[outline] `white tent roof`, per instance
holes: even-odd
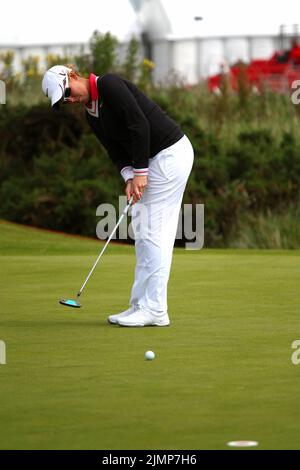
[[[85,9],[79,8],[74,0],[51,0],[46,9],[44,3],[33,0],[10,0],[1,6],[0,44],[17,44],[24,45],[29,44],[87,42],[95,29],[103,32],[110,31],[122,41],[128,39],[133,33],[138,34],[145,26],[155,36],[164,36],[172,34],[176,37],[189,36],[209,36],[247,34],[277,34],[280,24],[300,24],[300,10],[298,6],[299,0],[287,0],[283,3],[272,0],[254,0],[247,2],[231,0],[89,0]],[[202,16],[204,21],[194,21],[194,16]],[[140,12],[138,18],[133,8],[133,3]]]

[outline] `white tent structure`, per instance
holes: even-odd
[[[221,67],[240,60],[249,61],[253,58],[268,58],[279,46],[279,37],[275,35],[266,35],[252,36],[246,35],[224,36],[202,36],[195,34],[195,20],[190,14],[190,30],[183,36],[178,27],[178,18],[171,15],[172,11],[171,3],[167,2],[170,8],[166,8],[167,3],[163,0],[129,0],[135,11],[144,42],[146,53],[156,65],[154,72],[154,79],[158,82],[164,82],[174,75],[191,84],[219,71]],[[189,18],[185,18],[186,25]]]
[[[194,22],[195,17],[190,9],[180,0],[182,8],[179,16],[174,14],[175,7],[179,3],[175,0],[171,1],[165,0],[129,0],[137,15],[137,21],[142,32],[146,54],[155,63],[154,78],[156,82],[165,82],[173,74],[190,84],[194,83],[210,75],[218,72],[221,67],[229,65],[240,60],[247,62],[254,58],[269,58],[274,51],[283,47],[289,47],[289,39],[293,34],[286,34],[285,41],[276,34],[259,34],[255,35],[245,34],[210,35],[204,36],[199,34],[200,27]],[[213,18],[220,21],[218,12],[214,11]],[[206,2],[196,2],[200,7]],[[185,25],[185,29],[180,29],[180,24]]]
[[[170,19],[164,6],[160,0],[129,0],[136,13],[138,21],[140,24],[142,29],[147,35],[151,40],[158,38],[164,38],[172,33],[172,27]]]
[[[249,61],[253,58],[268,58],[277,48],[288,47],[291,34],[285,33],[284,41],[274,31],[274,20],[272,29],[263,23],[269,19],[256,16],[256,23],[260,23],[259,30],[247,16],[256,13],[254,7],[249,4],[248,14],[244,14],[242,3],[235,0],[201,0],[110,0],[109,4],[104,0],[90,0],[89,7],[93,7],[94,14],[90,15],[90,9],[82,10],[81,15],[73,16],[70,29],[63,10],[68,7],[68,1],[52,0],[53,5],[59,6],[60,15],[55,18],[55,30],[51,21],[38,21],[37,15],[44,19],[44,12],[41,6],[34,0],[14,0],[4,5],[7,26],[15,12],[13,7],[14,1],[19,3],[20,14],[14,18],[14,28],[8,27],[7,37],[14,38],[17,33],[15,42],[3,43],[5,24],[0,31],[0,53],[10,48],[15,52],[15,69],[20,71],[22,60],[30,55],[37,55],[41,57],[41,68],[44,64],[44,59],[48,53],[63,55],[79,55],[82,46],[86,51],[88,39],[95,29],[105,32],[110,30],[121,42],[128,41],[133,34],[142,38],[144,45],[144,55],[155,63],[153,77],[156,82],[165,82],[174,73],[187,83],[192,84],[210,75],[218,72],[221,66],[231,64],[239,60]],[[283,13],[296,15],[287,8],[281,9],[272,2],[272,16],[276,7],[276,18],[280,18]],[[228,15],[234,8],[239,10],[238,16],[230,21]],[[34,18],[34,25],[23,21],[23,15]],[[194,22],[194,16],[200,14],[204,16],[204,22]],[[126,47],[122,46],[119,53],[122,58]],[[250,31],[264,31],[268,34],[255,33]],[[289,4],[296,0],[285,0]],[[258,0],[251,0],[257,4]],[[25,23],[26,30],[22,29]]]

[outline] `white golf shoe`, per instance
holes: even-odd
[[[156,326],[169,326],[170,323],[169,318],[167,313],[160,315],[155,315],[150,313],[142,308],[138,308],[137,310],[130,314],[122,317],[118,317],[117,324],[124,327],[135,327]]]
[[[108,318],[108,322],[112,324],[118,324],[118,319],[127,317],[127,316],[131,314],[135,311],[137,307],[133,306],[131,306],[131,307],[124,311],[118,314],[110,315]]]

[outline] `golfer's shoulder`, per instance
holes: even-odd
[[[125,82],[125,80],[119,75],[115,73],[107,73],[101,76],[100,76],[97,83],[98,83],[98,88],[102,88],[103,91],[113,91],[119,88],[124,86]]]

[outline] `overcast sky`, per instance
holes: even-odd
[[[121,39],[128,38],[128,32],[135,29],[135,16],[129,0],[88,0],[84,2],[78,2],[74,0],[49,0],[45,2],[34,0],[5,0],[1,2],[0,13],[0,44],[19,44],[73,42],[87,42],[95,29],[103,32],[110,31]],[[201,36],[241,34],[277,34],[280,24],[292,25],[296,23],[300,24],[300,15],[299,0],[286,0],[282,2],[271,0],[161,0],[165,6],[172,23],[174,32],[183,35],[197,34]],[[203,16],[204,20],[198,23],[193,20],[195,15]]]

